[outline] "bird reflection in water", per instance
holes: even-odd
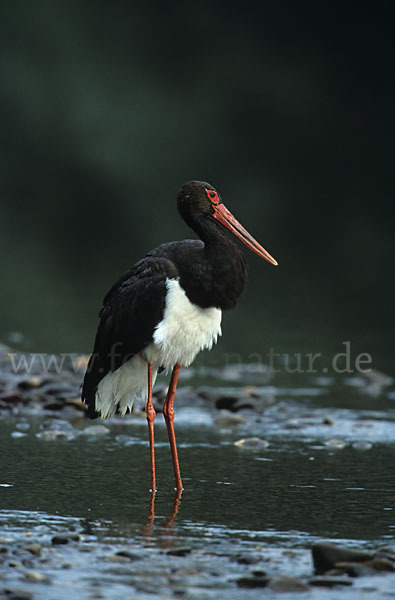
[[[160,524],[162,529],[161,534],[166,534],[166,538],[162,542],[163,547],[171,547],[173,543],[172,537],[174,534],[174,525],[176,517],[178,513],[181,502],[181,498],[183,493],[183,489],[176,489],[173,501],[172,509],[170,514],[165,521]],[[151,491],[148,516],[147,521],[143,529],[143,535],[148,545],[152,545],[152,539],[154,535],[155,507],[155,503],[157,491]]]

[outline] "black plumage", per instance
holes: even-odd
[[[191,303],[203,308],[215,307],[225,310],[235,307],[244,289],[247,275],[246,262],[241,251],[225,232],[224,225],[216,218],[217,210],[223,206],[220,197],[211,185],[203,182],[190,182],[183,185],[178,196],[178,209],[182,218],[201,239],[197,240],[188,240],[163,244],[150,252],[132,267],[117,281],[106,295],[99,315],[100,319],[92,354],[89,361],[82,388],[82,398],[86,402],[90,417],[98,416],[95,404],[95,396],[98,385],[108,372],[113,372],[152,342],[154,330],[163,317],[166,299],[166,279],[177,279]],[[245,243],[242,235],[235,234]]]

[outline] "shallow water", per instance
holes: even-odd
[[[80,598],[105,598],[158,596],[166,598],[182,593],[184,597],[252,597],[258,591],[238,589],[236,579],[262,569],[271,576],[284,571],[306,579],[313,575],[310,547],[314,542],[328,540],[369,548],[395,544],[395,412],[391,388],[372,395],[369,390],[346,381],[326,382],[310,379],[304,388],[265,386],[255,388],[257,395],[273,396],[264,411],[241,410],[246,423],[220,430],[213,421],[219,412],[208,402],[191,402],[195,387],[181,388],[175,423],[185,490],[180,498],[174,497],[172,464],[161,414],[156,422],[158,492],[153,505],[149,490],[148,444],[145,420],[137,417],[109,421],[107,435],[85,435],[80,432],[93,423],[77,416],[68,423],[60,420],[61,427],[72,426],[73,439],[48,441],[41,436],[44,424],[55,423],[62,415],[28,416],[21,408],[0,420],[0,450],[2,458],[0,497],[1,536],[15,544],[17,558],[23,550],[23,542],[32,538],[42,545],[41,560],[32,566],[48,579],[47,583],[26,581],[29,564],[12,569],[2,563],[8,587],[31,590],[36,598],[62,598],[73,592]],[[349,589],[341,588],[342,597],[357,597],[363,587],[384,597],[394,584],[393,575],[357,578]],[[72,530],[82,535],[81,541],[58,547],[51,547],[51,535]],[[250,451],[234,445],[236,439],[256,436],[269,442],[269,446]],[[110,557],[123,548],[137,553],[140,560],[124,563]],[[308,596],[337,597],[338,592],[312,588]],[[238,390],[223,383],[214,393],[225,396]],[[240,554],[253,552],[256,564],[239,563]],[[187,547],[186,556],[172,556],[167,552]],[[336,450],[330,445],[338,438],[345,446]],[[270,589],[259,592],[270,597]]]

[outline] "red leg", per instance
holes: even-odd
[[[151,492],[156,492],[155,460],[154,437],[154,422],[156,415],[153,405],[152,398],[152,365],[150,362],[148,365],[148,397],[146,407],[146,416],[148,424],[149,433],[150,451],[151,484]]]
[[[175,485],[177,490],[182,490],[183,488],[181,479],[177,448],[173,424],[174,418],[174,400],[180,367],[180,364],[176,364],[173,370],[167,395],[163,408],[163,411],[168,433],[172,456],[175,479]]]

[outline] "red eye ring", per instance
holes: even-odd
[[[220,202],[217,191],[211,190],[206,189],[206,193],[212,204],[219,204]]]

